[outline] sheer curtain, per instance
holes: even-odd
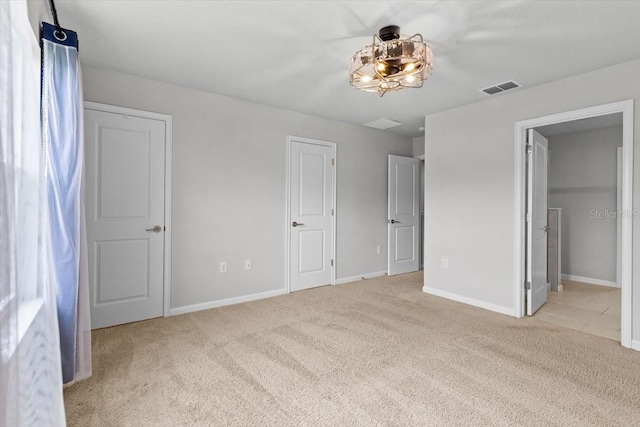
[[[0,426],[65,426],[55,290],[48,280],[50,274],[47,259],[49,249],[47,207],[44,179],[44,159],[41,142],[40,101],[40,50],[28,20],[26,0],[0,1],[0,337]]]
[[[59,325],[63,380],[65,384],[84,379],[91,375],[91,350],[86,239],[82,182],[84,156],[83,151],[83,109],[82,86],[78,53],[78,40],[75,32],[42,23],[42,132],[46,163],[47,185],[51,241],[52,277],[57,296],[58,324]]]

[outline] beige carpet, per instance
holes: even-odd
[[[532,319],[515,319],[424,294],[421,273],[388,278],[382,278],[300,292],[271,299],[100,330],[93,333],[94,377],[65,389],[67,415],[70,426],[353,425],[526,425],[625,426],[640,425],[640,353],[621,348],[617,342],[554,326]]]

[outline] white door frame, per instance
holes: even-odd
[[[515,317],[522,318],[525,312],[525,294],[524,290],[525,276],[525,231],[526,227],[525,214],[525,203],[526,199],[525,178],[526,133],[528,129],[553,124],[617,113],[623,113],[623,170],[622,211],[628,214],[622,218],[621,265],[621,343],[623,347],[632,348],[632,312],[633,308],[632,291],[632,230],[633,189],[634,107],[633,99],[617,102],[515,122],[515,195],[514,218],[515,229],[514,248],[514,311]]]
[[[139,110],[94,102],[84,101],[84,107],[85,109],[122,115],[156,120],[165,122],[165,153],[164,214],[164,222],[165,230],[163,234],[164,242],[164,258],[163,287],[163,316],[166,317],[170,316],[171,302],[171,218],[172,180],[172,116],[158,113]]]
[[[336,243],[337,239],[336,230],[337,215],[338,213],[336,199],[337,179],[337,166],[338,162],[337,155],[337,143],[287,135],[286,144],[286,188],[285,241],[285,288],[287,293],[291,293],[290,284],[291,280],[290,263],[291,250],[290,246],[291,230],[291,215],[290,211],[291,205],[290,195],[291,181],[290,175],[291,171],[290,157],[292,143],[295,142],[325,146],[331,148],[334,161],[332,187],[332,201],[334,212],[332,219],[332,241],[330,244],[333,263],[331,270],[331,285],[335,285],[336,281],[336,270],[337,266],[336,251]]]

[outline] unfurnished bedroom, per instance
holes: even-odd
[[[524,425],[636,426],[640,412],[640,172],[640,106],[640,1],[396,1],[0,0],[0,427],[73,426]]]

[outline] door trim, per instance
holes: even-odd
[[[336,250],[336,243],[337,239],[336,230],[337,217],[338,213],[336,192],[337,188],[337,167],[338,163],[337,154],[337,143],[287,135],[286,142],[286,193],[285,198],[286,202],[285,207],[285,288],[287,293],[292,292],[290,287],[291,281],[290,261],[291,251],[290,245],[291,231],[291,217],[290,213],[291,205],[290,193],[291,183],[291,167],[290,160],[292,142],[297,142],[307,144],[319,145],[331,148],[334,161],[332,187],[332,201],[334,212],[331,225],[332,229],[331,256],[334,262],[331,271],[331,285],[336,285],[336,271],[337,267]]]
[[[632,247],[633,178],[634,122],[634,100],[629,100],[606,104],[515,122],[515,189],[514,224],[515,228],[514,239],[514,311],[515,317],[522,318],[525,312],[524,286],[525,278],[525,208],[526,193],[525,182],[525,156],[526,134],[528,129],[546,125],[594,117],[616,113],[623,113],[623,172],[622,211],[630,213],[622,219],[621,266],[621,343],[623,347],[632,348],[632,312],[633,308],[632,291],[632,272],[633,268]]]
[[[157,120],[165,122],[165,153],[164,214],[165,220],[164,222],[165,230],[163,234],[164,240],[164,261],[163,284],[163,316],[167,317],[171,315],[171,247],[172,219],[171,215],[172,197],[172,116],[164,114],[93,102],[89,101],[84,101],[84,109],[135,117]]]

